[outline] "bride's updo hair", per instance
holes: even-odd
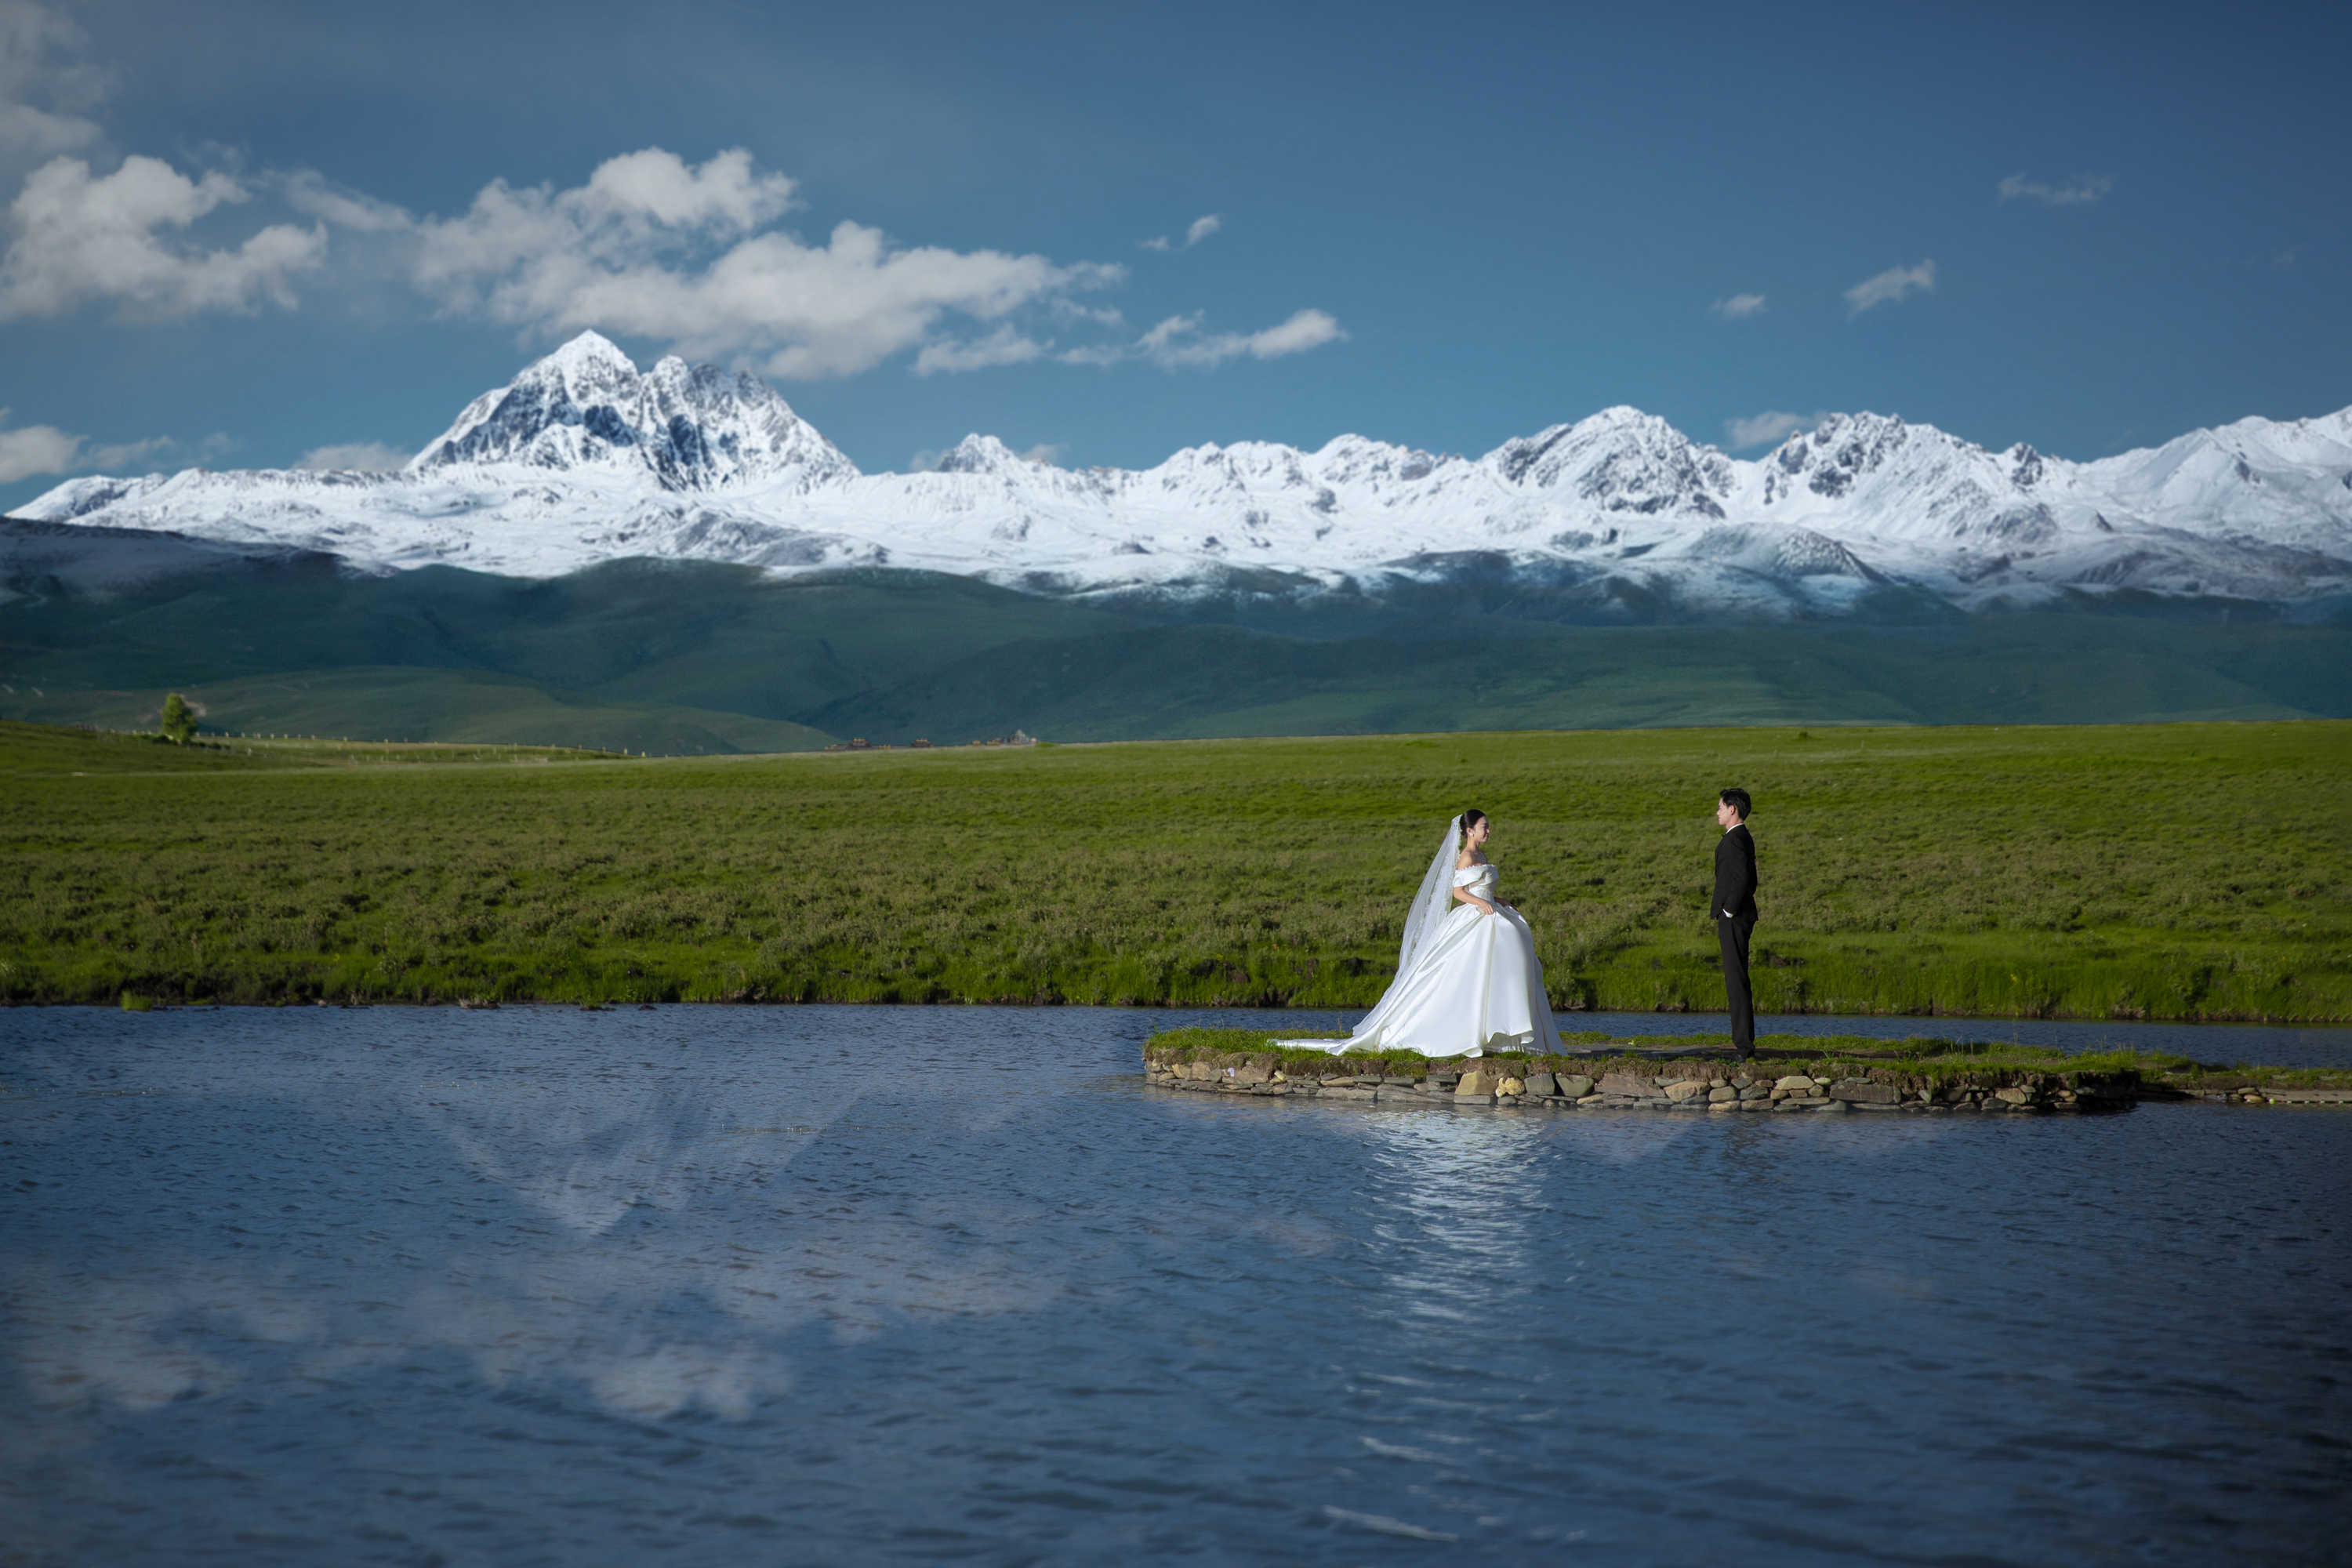
[[[1475,807],[1465,810],[1461,816],[1461,830],[1464,841],[1466,846],[1469,835],[1477,823],[1486,820],[1487,815]]]

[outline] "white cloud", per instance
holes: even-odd
[[[1213,367],[1245,354],[1262,361],[1300,353],[1348,337],[1334,318],[1320,310],[1305,309],[1274,327],[1247,334],[1228,332],[1204,336],[1200,333],[1201,312],[1167,318],[1130,345],[1108,345],[1068,352],[1060,357],[1070,363],[1108,363],[1129,358],[1143,357],[1165,368]]]
[[[1823,411],[1806,416],[1786,412],[1769,411],[1749,417],[1727,420],[1724,426],[1732,450],[1738,450],[1780,442],[1792,433],[1815,428],[1827,416]]]
[[[56,58],[59,52],[76,49],[87,42],[79,28],[66,17],[29,0],[0,0],[0,179],[9,180],[56,155],[86,146],[99,139],[100,126],[79,112],[101,100],[112,84],[101,68]]]
[[[952,312],[988,323],[1065,292],[1115,282],[1122,269],[985,250],[961,252],[937,247],[894,248],[879,230],[844,221],[820,247],[765,227],[793,205],[792,179],[753,172],[749,153],[734,149],[696,168],[661,149],[649,149],[603,163],[582,188],[514,190],[500,180],[485,188],[462,217],[422,222],[415,280],[454,313],[476,314],[551,335],[590,327],[665,340],[688,356],[758,355],[771,375],[813,377],[859,373],[904,350],[931,342],[940,321]],[[981,347],[949,343],[929,368],[953,368]]]
[[[1189,249],[1222,228],[1222,217],[1217,215],[1206,215],[1196,219],[1189,226],[1184,239],[1180,243],[1172,243],[1163,236],[1139,242],[1140,247],[1163,253]]]
[[[249,311],[264,300],[292,307],[291,276],[319,267],[326,247],[325,231],[280,225],[265,227],[232,251],[167,243],[163,231],[183,229],[219,206],[249,199],[238,182],[216,171],[193,182],[159,160],[133,155],[112,174],[94,178],[87,162],[59,156],[32,174],[9,209],[16,237],[0,263],[0,320],[62,313],[89,300],[111,300],[125,316],[161,319],[209,310]]]
[[[1741,320],[1763,313],[1766,308],[1766,297],[1759,294],[1742,293],[1717,300],[1710,308],[1710,312],[1727,321]]]
[[[415,228],[415,219],[404,208],[331,183],[314,170],[299,170],[291,173],[264,176],[296,210],[345,228],[366,233],[397,232]]]
[[[1058,321],[1067,323],[1087,321],[1111,328],[1124,328],[1125,319],[1122,311],[1112,306],[1092,307],[1066,297],[1057,297],[1046,302],[1048,310]]]
[[[396,470],[405,466],[411,454],[383,442],[365,441],[325,446],[307,451],[294,466],[299,470],[373,472]]]
[[[149,457],[175,448],[178,444],[166,437],[85,449],[86,437],[63,431],[53,426],[42,425],[13,429],[0,428],[0,485],[43,474],[65,474],[75,470],[121,468],[144,462]],[[0,426],[5,426],[10,411],[0,407]]]
[[[2115,182],[2112,176],[2078,176],[2055,186],[2030,180],[2022,173],[2001,179],[1997,188],[2002,202],[2021,198],[2034,199],[2045,205],[2057,206],[2095,204],[2111,190]]]
[[[150,458],[181,449],[181,443],[167,437],[98,447],[86,452],[76,466],[95,470],[120,469],[144,467]],[[198,444],[199,452],[224,448],[232,444],[225,436],[215,435]]]
[[[454,310],[476,310],[524,321],[559,312],[576,293],[610,278],[654,266],[663,252],[742,237],[793,207],[793,181],[781,174],[754,175],[747,151],[723,153],[698,168],[660,149],[649,149],[607,161],[594,171],[586,185],[559,192],[548,185],[516,191],[501,179],[486,185],[462,217],[425,220],[415,273],[419,285],[442,295]]]
[[[62,314],[89,302],[110,302],[127,319],[294,305],[293,281],[324,265],[331,227],[352,234],[343,270],[395,268],[447,315],[488,320],[552,338],[587,328],[658,340],[687,356],[755,363],[772,376],[804,378],[858,374],[911,350],[913,373],[925,376],[1040,361],[1201,366],[1301,353],[1346,335],[1328,313],[1307,309],[1261,332],[1203,334],[1198,314],[1171,318],[1137,339],[1117,308],[1081,302],[1086,293],[1123,280],[1124,268],[992,250],[898,246],[876,228],[843,221],[818,245],[775,226],[797,205],[793,179],[761,169],[739,148],[696,165],[656,147],[606,160],[578,187],[485,185],[462,214],[423,217],[305,169],[246,174],[216,170],[191,178],[154,157],[132,156],[101,177],[83,160],[56,156],[28,177],[8,211],[14,238],[0,259],[0,320]],[[267,226],[235,247],[207,247],[194,225],[265,195],[308,222]],[[1223,226],[1213,213],[1189,226],[1181,247],[1198,245]],[[22,0],[0,0],[0,20],[25,16]]]
[[[1142,351],[1137,343],[1113,342],[1085,345],[1060,351],[1054,356],[1059,363],[1075,365],[1085,364],[1109,366],[1138,357]]]
[[[1884,304],[1900,301],[1915,291],[1932,291],[1936,282],[1936,267],[1931,258],[1913,268],[1892,268],[1866,279],[1845,291],[1850,319]]]
[[[1319,310],[1308,309],[1297,311],[1285,322],[1245,337],[1242,345],[1254,358],[1267,359],[1305,352],[1348,336],[1332,317]]]
[[[192,180],[154,157],[130,157],[110,174],[94,177],[90,162],[64,155],[102,142],[101,127],[84,113],[112,92],[112,72],[69,58],[89,41],[63,5],[0,0],[0,188],[22,184],[6,214],[9,245],[0,258],[0,320],[58,315],[91,301],[112,302],[126,318],[165,319],[212,310],[249,311],[268,302],[292,307],[291,279],[321,265],[328,242],[324,228],[282,224],[264,227],[234,248],[214,248],[186,237],[194,226],[219,209],[247,201],[257,188],[275,190],[299,211],[359,230],[401,226],[408,216],[395,206],[330,184],[314,173],[265,174],[248,180],[220,171]]]
[[[63,474],[77,465],[84,437],[68,434],[52,426],[43,425],[14,429],[0,429],[0,485],[43,474]],[[0,419],[5,419],[7,411],[0,408]]]
[[[984,339],[970,341],[939,340],[924,345],[912,366],[917,375],[961,372],[1032,361],[1045,355],[1049,345],[1037,342],[1007,323]]]

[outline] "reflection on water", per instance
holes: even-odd
[[[668,1009],[0,1015],[0,1504],[15,1563],[696,1563],[1555,1560],[1567,1545],[1597,1562],[2140,1559],[2308,1561],[2331,1552],[2352,1460],[2344,1379],[2352,1113],[2175,1105],[2094,1120],[1549,1115],[1215,1100],[1144,1090],[1133,1044],[1182,1016],[1090,1011]]]
[[[1542,1204],[1531,1165],[1545,1126],[1533,1118],[1440,1115],[1359,1118],[1341,1125],[1359,1139],[1368,1177],[1360,1200],[1381,1254],[1381,1290],[1391,1299],[1371,1310],[1398,1331],[1477,1332],[1508,1318],[1511,1301],[1526,1293],[1531,1271],[1550,1267],[1524,1246],[1529,1215]],[[1353,1107],[1334,1106],[1328,1110],[1341,1115]]]

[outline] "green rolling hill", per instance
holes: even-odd
[[[207,730],[424,741],[509,741],[678,753],[809,750],[836,739],[952,743],[1024,730],[1055,740],[1763,723],[2058,723],[2352,716],[2352,617],[2294,622],[2259,606],[2139,601],[1965,616],[1925,595],[1891,590],[1839,620],[1751,625],[1575,626],[1528,590],[1459,587],[1304,612],[1243,602],[1103,606],[1010,591],[967,579],[887,570],[768,579],[751,568],[629,560],[539,583],[436,566],[381,578],[340,575],[327,557],[237,555],[193,545],[127,574],[52,562],[0,581],[0,717],[46,722],[142,727],[170,689],[202,703]]]

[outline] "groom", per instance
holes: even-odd
[[[1715,849],[1715,884],[1711,911],[1717,927],[1735,1053],[1741,1061],[1752,1058],[1754,1052],[1754,1015],[1748,974],[1749,941],[1758,915],[1754,894],[1758,885],[1755,844],[1744,822],[1751,809],[1751,799],[1744,789],[1729,788],[1719,791],[1717,820],[1724,831]]]

